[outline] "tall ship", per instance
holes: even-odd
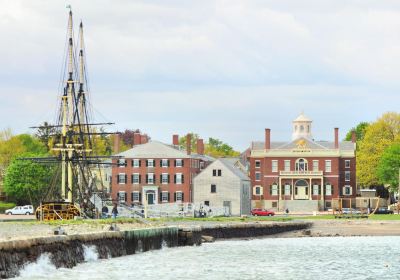
[[[109,164],[110,160],[107,161],[107,156],[98,156],[94,154],[94,138],[109,134],[102,131],[103,125],[109,125],[114,123],[94,123],[92,119],[92,112],[89,100],[90,96],[89,92],[83,29],[84,24],[80,23],[78,37],[75,42],[73,27],[73,14],[70,6],[69,11],[67,33],[66,51],[62,76],[62,89],[59,95],[59,105],[56,117],[56,124],[46,126],[52,130],[49,143],[50,155],[44,158],[32,158],[28,159],[40,163],[54,165],[55,170],[51,185],[43,196],[43,201],[36,211],[37,218],[43,220],[72,219],[78,216],[92,218],[96,216],[96,207],[92,200],[93,195],[99,195],[99,189],[96,185],[96,176],[105,164]]]

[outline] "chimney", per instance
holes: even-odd
[[[133,136],[133,145],[140,145],[141,143],[141,134],[137,132],[135,132]]]
[[[271,146],[270,145],[270,140],[271,130],[268,128],[266,128],[265,131],[265,149],[268,150],[269,150]]]
[[[145,144],[148,143],[149,138],[147,134],[143,134],[145,135],[140,135],[140,142],[141,144]]]
[[[175,134],[173,135],[172,144],[175,146],[179,146],[179,135]]]
[[[204,155],[204,146],[203,139],[197,139],[197,153],[201,155]]]
[[[351,139],[352,143],[356,143],[356,141],[357,139],[355,130],[352,130],[351,135]]]
[[[118,154],[120,149],[120,135],[121,134],[117,133],[115,134],[114,135],[114,146],[113,150],[114,154]]]
[[[339,149],[339,128],[334,128],[334,147],[335,149]]]
[[[187,134],[186,139],[186,144],[187,148],[186,146],[187,154],[190,155],[191,153],[191,135],[189,134]]]

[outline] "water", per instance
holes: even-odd
[[[105,260],[97,260],[96,249],[89,247],[85,248],[86,263],[81,264],[72,269],[56,269],[50,264],[48,255],[43,255],[36,263],[28,265],[22,272],[20,279],[171,279],[300,279],[400,279],[400,237],[331,237],[329,238],[273,238],[250,240],[226,241],[204,244],[198,247],[164,248],[160,250],[123,257]]]

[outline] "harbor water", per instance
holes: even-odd
[[[71,269],[60,268],[56,269],[51,263],[48,255],[42,255],[39,260],[26,266],[21,272],[20,279],[159,279],[297,279],[400,279],[400,237],[317,237],[313,238],[271,238],[247,240],[221,241],[190,247],[166,248],[156,251],[151,251],[118,258],[102,260],[97,259],[96,247],[85,247],[85,262]]]

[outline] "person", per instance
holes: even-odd
[[[105,204],[102,208],[102,218],[107,218],[108,214],[108,208]]]
[[[116,219],[115,218],[117,217],[118,213],[117,204],[115,203],[113,208],[112,211],[112,218]]]
[[[289,209],[287,207],[285,211],[286,212],[286,216],[288,216],[289,212]]]

